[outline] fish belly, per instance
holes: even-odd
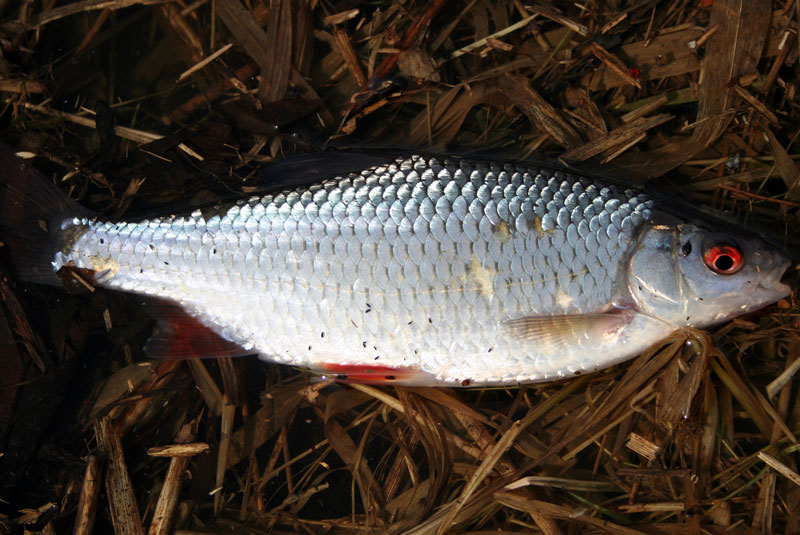
[[[569,345],[514,337],[506,323],[524,317],[599,313],[610,309],[620,297],[619,281],[641,225],[650,218],[651,203],[642,193],[587,179],[525,165],[438,158],[412,157],[293,191],[248,198],[215,210],[127,223],[78,221],[69,224],[86,228],[55,260],[56,267],[68,263],[95,270],[101,286],[173,300],[222,336],[277,362],[317,368],[325,364],[356,364],[421,369],[443,384],[502,384],[540,380],[596,369],[629,357],[666,334],[661,327],[637,315],[624,335],[601,341],[577,334]]]

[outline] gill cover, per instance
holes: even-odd
[[[778,281],[789,264],[789,259],[780,251],[755,237],[744,237],[709,231],[693,224],[655,225],[645,230],[629,262],[627,275],[630,294],[640,311],[677,327],[688,326],[702,327],[712,325],[739,314],[761,308],[789,294],[790,288]]]

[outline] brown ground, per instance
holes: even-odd
[[[570,381],[503,390],[460,390],[324,385],[304,373],[248,359],[146,362],[141,350],[152,324],[134,299],[99,291],[78,295],[1,280],[4,314],[0,314],[0,533],[144,533],[472,533],[617,534],[800,533],[800,396],[792,375],[800,369],[798,308],[792,299],[707,333],[683,333],[630,363]],[[263,163],[333,145],[403,146],[590,161],[636,181],[673,189],[694,203],[733,211],[744,220],[770,226],[794,248],[800,195],[798,100],[800,1],[734,0],[465,1],[345,2],[290,0],[124,0],[44,1],[0,3],[0,139],[35,156],[32,162],[83,204],[112,217],[156,211],[251,188]]]

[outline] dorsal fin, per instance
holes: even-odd
[[[267,191],[275,191],[303,186],[317,183],[323,180],[353,173],[357,173],[374,166],[387,164],[392,162],[403,153],[377,150],[365,150],[363,151],[334,151],[319,153],[312,153],[293,156],[276,163],[267,166],[258,174],[258,186]]]

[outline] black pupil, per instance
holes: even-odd
[[[734,267],[734,261],[732,257],[728,255],[723,254],[718,257],[714,262],[714,266],[720,271],[727,271]]]

